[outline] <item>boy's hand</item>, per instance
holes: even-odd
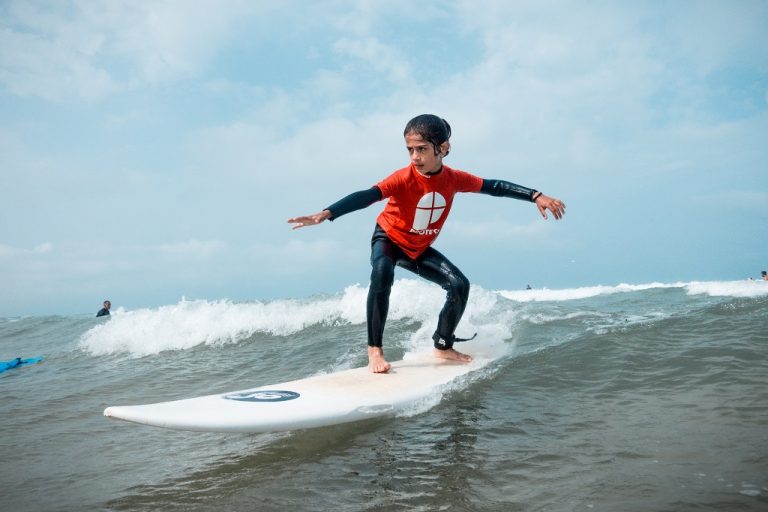
[[[535,201],[536,206],[540,212],[544,219],[549,219],[545,210],[549,210],[557,220],[561,219],[564,215],[566,206],[561,200],[550,197],[543,194],[540,194]]]
[[[331,217],[331,212],[328,210],[322,210],[324,211],[314,214],[305,216],[301,216],[288,219],[287,222],[293,225],[292,229],[296,229],[307,226],[316,225],[321,223]]]

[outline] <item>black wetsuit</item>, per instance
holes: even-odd
[[[394,281],[394,267],[399,266],[441,286],[446,292],[446,301],[440,313],[437,328],[433,336],[434,347],[441,350],[451,349],[455,341],[464,341],[455,337],[454,333],[468,302],[470,283],[461,271],[436,249],[429,247],[416,260],[407,256],[401,248],[389,238],[382,228],[377,224],[374,230],[371,242],[371,262],[372,268],[367,303],[368,346],[382,347],[383,334],[388,312],[391,288]],[[382,199],[382,191],[375,186],[369,189],[355,192],[326,208],[331,214],[330,221],[350,212],[365,208]],[[480,193],[501,197],[507,197],[531,201],[533,196],[537,191],[507,181],[484,179]]]
[[[98,310],[96,317],[107,316],[111,315],[110,314],[110,312],[108,309],[104,308],[102,308],[99,312]]]

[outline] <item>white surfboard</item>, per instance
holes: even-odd
[[[105,416],[137,423],[180,430],[215,432],[269,432],[304,429],[344,423],[393,414],[432,396],[442,388],[459,377],[487,365],[493,358],[476,356],[470,364],[445,361],[436,358],[430,353],[423,353],[393,363],[388,374],[374,374],[364,367],[287,382],[226,393],[187,399],[143,405],[107,407],[104,412]]]

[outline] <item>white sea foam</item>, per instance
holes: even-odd
[[[271,302],[235,303],[228,301],[182,300],[177,304],[165,306],[155,309],[143,309],[115,314],[108,321],[89,330],[80,338],[80,347],[93,354],[104,354],[126,352],[136,356],[155,354],[164,350],[185,349],[202,344],[219,344],[237,342],[259,332],[275,335],[290,335],[314,324],[329,323],[343,323],[356,320],[347,317],[349,305],[343,296],[328,299],[304,300],[280,300]]]
[[[685,285],[685,289],[689,295],[695,295],[702,294],[717,297],[727,296],[752,298],[757,297],[768,296],[768,281],[739,280],[741,281],[694,282]]]
[[[682,288],[690,295],[703,294],[714,296],[757,297],[768,295],[768,281],[739,280],[735,281],[688,282],[664,283],[656,282],[644,284],[628,284],[624,283],[613,286],[601,285],[586,287],[563,289],[502,290],[496,292],[505,298],[519,302],[550,301],[561,301],[576,300],[611,294],[633,292],[655,289]]]
[[[314,325],[360,324],[365,322],[367,288],[352,284],[339,294],[333,296],[263,302],[237,303],[225,300],[214,301],[182,299],[179,303],[158,308],[129,311],[119,310],[106,321],[86,332],[79,340],[80,348],[95,355],[126,353],[138,357],[155,354],[165,350],[187,349],[203,344],[213,345],[239,342],[259,332],[279,336],[289,336]],[[389,318],[393,320],[408,318],[418,322],[434,319],[444,300],[444,292],[438,286],[414,280],[396,281],[393,288]],[[478,293],[478,303],[487,305],[488,297],[482,298]]]
[[[667,284],[654,282],[656,283],[641,284],[635,285],[622,283],[614,286],[606,286],[602,285],[565,289],[546,289],[548,288],[525,290],[501,290],[497,292],[505,298],[519,302],[550,301],[559,301],[576,300],[611,294],[641,291],[658,288],[679,288],[684,286],[684,283]]]
[[[182,299],[179,303],[152,309],[127,310],[119,309],[109,319],[86,332],[79,340],[80,348],[95,355],[123,353],[138,357],[159,353],[166,350],[184,350],[203,344],[214,345],[240,342],[258,332],[279,336],[289,336],[315,325],[357,325],[365,322],[367,287],[355,284],[332,296],[244,303],[237,303],[226,300],[211,301]],[[566,301],[659,288],[679,288],[690,295],[705,294],[713,296],[754,297],[768,295],[768,282],[744,281],[727,282],[655,283],[635,285],[625,284],[554,290],[489,291],[477,286],[473,287],[468,307],[456,336],[465,337],[477,332],[480,338],[502,344],[513,338],[524,313],[502,302]],[[413,333],[406,349],[410,351],[423,350],[425,339],[430,339],[437,322],[437,315],[443,304],[446,294],[440,287],[422,280],[404,279],[395,282],[391,295],[389,320],[409,319],[422,324]],[[529,320],[546,323],[552,319],[543,317]],[[580,312],[567,312],[575,319]]]

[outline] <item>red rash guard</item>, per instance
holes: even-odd
[[[439,234],[452,206],[454,195],[459,192],[480,192],[483,185],[483,179],[464,171],[456,170],[444,165],[439,173],[426,176],[419,172],[411,165],[394,172],[376,185],[382,192],[382,198],[389,198],[387,205],[376,221],[384,230],[389,238],[399,246],[410,258],[415,259],[432,244]]]

